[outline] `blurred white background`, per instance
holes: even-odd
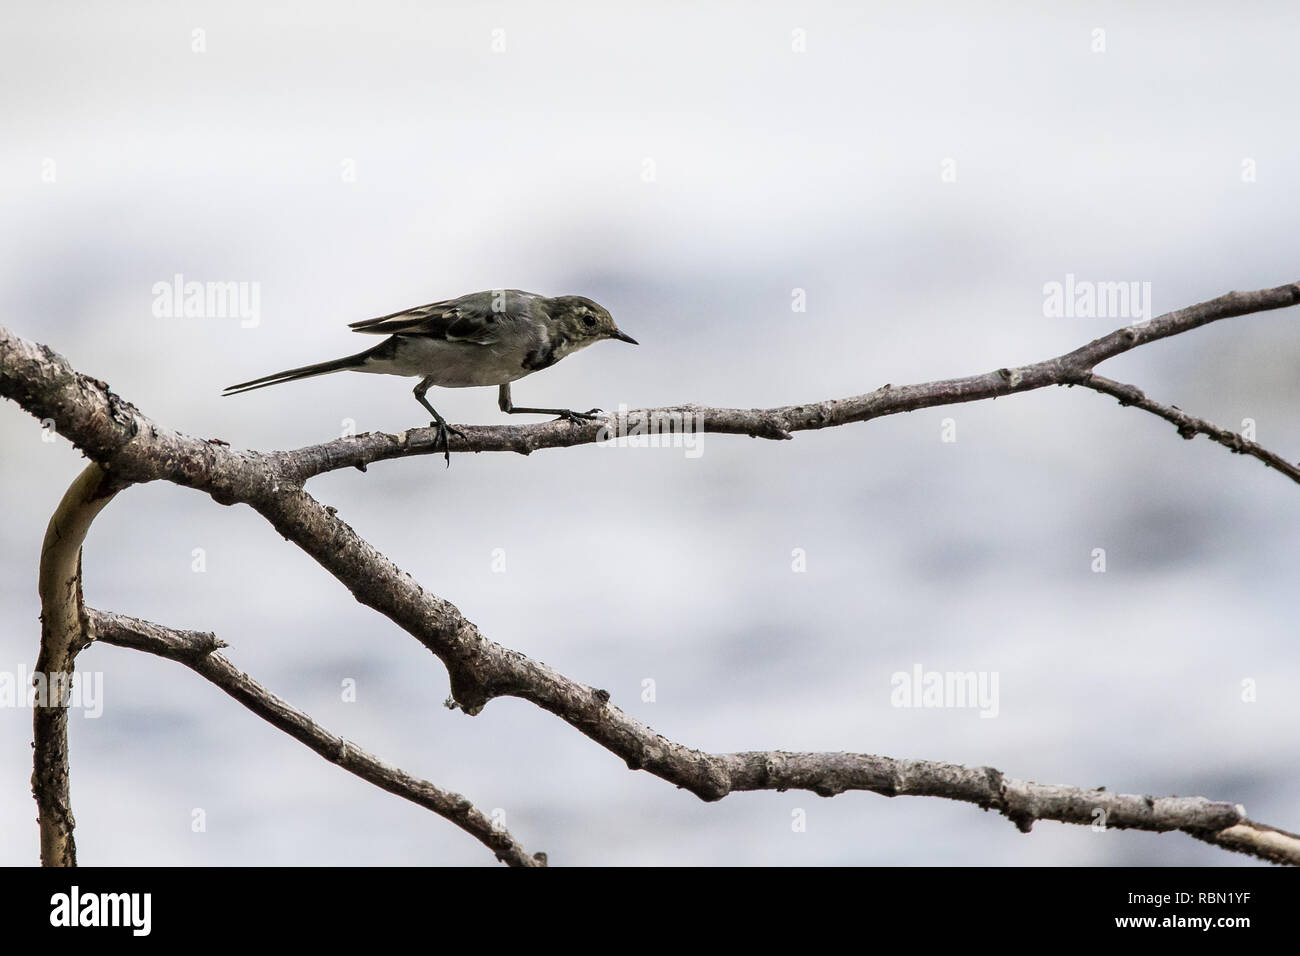
[[[977,15],[963,5],[729,4],[292,4],[160,3],[11,6],[0,15],[0,323],[53,348],[167,425],[253,449],[286,448],[333,439],[351,418],[360,432],[425,425],[407,379],[340,374],[223,400],[227,384],[363,348],[345,323],[466,292],[503,286],[595,297],[641,345],[600,344],[514,387],[520,405],[769,405],[823,399],[1035,361],[1105,334],[1124,320],[1044,317],[1043,284],[1065,279],[1151,282],[1157,314],[1226,292],[1294,282],[1300,139],[1294,117],[1300,8],[1282,4],[1008,5]],[[848,750],[997,767],[1025,780],[1241,801],[1253,818],[1296,830],[1300,699],[1292,577],[1300,555],[1300,490],[1273,471],[1077,388],[928,411],[771,442],[711,434],[694,461],[678,450],[594,448],[397,461],[318,478],[308,488],[431,591],[452,601],[489,636],[613,694],[613,701],[673,739],[704,749]],[[738,794],[711,806],[623,763],[532,704],[499,699],[475,719],[444,709],[446,671],[411,638],[369,610],[253,513],[174,486],[128,490],[95,523],[84,556],[88,603],[223,637],[233,660],[284,698],[382,758],[505,814],[514,836],[559,864],[1250,864],[1185,836],[1108,832],[1041,822],[1030,836],[966,804],[872,795]],[[492,864],[483,847],[435,816],[359,782],[272,729],[181,666],[111,647],[90,648],[78,666],[104,672],[104,716],[71,719],[72,794],[83,864]],[[1230,428],[1254,418],[1262,444],[1300,457],[1300,314],[1293,310],[1228,320],[1107,362],[1100,371]],[[0,671],[31,669],[38,641],[36,563],[46,519],[84,460],[11,403],[0,405]],[[28,709],[0,709],[0,863],[37,862]],[[925,669],[999,673],[1000,715],[890,707],[891,674]],[[229,318],[156,319],[151,288],[179,273],[192,280],[258,282],[260,325]],[[451,422],[501,422],[493,389],[431,393]],[[1107,573],[1092,573],[1093,548],[1107,549]],[[358,681],[357,703],[339,700],[345,678]]]

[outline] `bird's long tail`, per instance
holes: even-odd
[[[356,369],[364,366],[374,348],[357,354],[338,359],[282,371],[245,382],[226,387],[223,392],[223,397],[269,386],[349,369]]]

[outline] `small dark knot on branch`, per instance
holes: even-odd
[[[761,437],[774,440],[792,440],[793,437],[789,430],[789,422],[782,418],[771,416],[762,419],[759,427],[755,433],[755,437]]]
[[[1015,811],[1008,809],[1003,813],[1013,824],[1019,832],[1027,834],[1031,832],[1035,821],[1034,815],[1024,811]]]
[[[1139,389],[1129,386],[1121,386],[1113,393],[1121,406],[1130,406],[1141,403],[1145,398],[1145,394]]]

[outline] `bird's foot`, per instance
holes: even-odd
[[[450,425],[444,420],[440,418],[430,423],[430,427],[437,428],[437,433],[434,446],[435,452],[440,442],[443,449],[447,467],[450,465],[449,440],[450,433],[462,438],[466,437],[462,431]]]
[[[575,424],[580,424],[584,422],[597,419],[604,411],[599,408],[593,408],[584,413],[566,409],[560,412],[560,420],[565,420]]]

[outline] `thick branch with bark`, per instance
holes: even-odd
[[[454,700],[469,714],[478,713],[494,696],[520,696],[555,714],[627,762],[712,801],[737,790],[798,788],[828,795],[858,788],[892,796],[909,793],[958,799],[1001,812],[1025,830],[1038,818],[1093,824],[1096,810],[1104,811],[1108,826],[1185,831],[1219,845],[1280,862],[1300,863],[1300,838],[1248,820],[1238,806],[1195,798],[1153,798],[1024,783],[993,770],[855,754],[788,754],[779,752],[709,755],[663,738],[610,703],[608,693],[573,681],[546,666],[489,640],[450,603],[427,592],[303,489],[305,480],[328,471],[439,451],[436,431],[422,427],[394,435],[368,434],[288,452],[257,453],[190,438],[153,422],[99,381],[78,373],[59,355],[0,328],[0,391],[40,419],[52,419],[54,427],[102,467],[115,487],[161,479],[201,490],[221,504],[247,503],[314,558],[365,604],[384,614],[427,646],[448,668]],[[1251,293],[1235,292],[1110,334],[1061,356],[1018,368],[910,386],[889,386],[855,397],[772,409],[722,409],[687,406],[631,412],[620,421],[556,422],[522,426],[459,426],[465,436],[452,439],[451,451],[531,451],[600,441],[621,428],[701,428],[705,431],[784,439],[796,431],[831,427],[923,408],[990,398],[1056,385],[1088,387],[1169,420],[1185,438],[1200,433],[1300,481],[1300,471],[1279,455],[1209,423],[1148,399],[1137,389],[1094,375],[1096,364],[1144,344],[1226,318],[1300,303],[1300,282]]]

